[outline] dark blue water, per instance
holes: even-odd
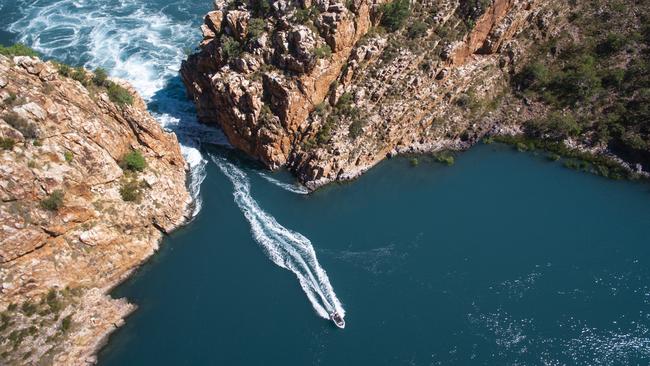
[[[100,353],[100,365],[566,365],[647,365],[650,360],[650,185],[608,180],[562,168],[561,164],[496,145],[480,146],[458,156],[456,166],[446,167],[424,160],[414,169],[404,158],[386,161],[353,183],[329,186],[309,195],[290,192],[262,177],[257,166],[231,150],[215,147],[219,133],[197,125],[191,105],[186,101],[176,73],[185,48],[195,45],[202,16],[210,7],[210,1],[152,0],[46,0],[18,1],[0,0],[0,9],[6,21],[0,28],[0,42],[23,41],[49,56],[74,64],[109,67],[112,75],[128,79],[141,91],[159,122],[179,133],[186,158],[192,163],[194,194],[201,198],[202,208],[193,222],[164,240],[161,251],[131,279],[114,291],[114,296],[125,296],[140,306]],[[325,283],[310,284],[327,298],[309,301],[295,274],[271,261],[275,249],[279,261],[304,276],[327,272]],[[333,298],[341,300],[348,326],[341,332],[314,310]],[[272,177],[291,185],[291,178],[283,173]],[[299,258],[290,256],[292,247],[304,250]],[[312,261],[307,249],[314,248],[317,260]]]
[[[252,237],[248,223],[233,200],[231,183],[212,162],[203,186],[204,208],[195,221],[166,240],[160,253],[114,295],[127,297],[142,306],[113,337],[101,356],[101,365],[150,364],[304,365],[557,364],[647,364],[650,359],[649,317],[650,189],[647,185],[612,181],[564,169],[561,165],[498,146],[479,146],[459,156],[453,168],[426,162],[413,169],[404,158],[387,161],[353,183],[328,187],[308,196],[286,192],[258,177],[247,164],[235,159],[251,179],[254,199],[280,222],[310,238],[346,310],[347,328],[341,332],[315,314],[292,274],[271,264]]]

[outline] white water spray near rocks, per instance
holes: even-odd
[[[50,0],[35,0],[18,8],[22,16],[8,27],[9,31],[16,34],[19,42],[29,45],[46,57],[92,69],[102,67],[108,70],[111,77],[121,78],[131,83],[148,104],[150,112],[163,127],[176,133],[181,145],[181,150],[190,168],[188,188],[196,205],[191,216],[196,216],[201,209],[200,188],[206,174],[205,167],[207,163],[199,150],[202,143],[228,145],[221,131],[198,123],[192,103],[186,99],[184,88],[178,77],[179,66],[185,57],[184,46],[197,43],[194,39],[198,34],[190,21],[184,22],[171,18],[163,10],[151,8],[140,0],[63,0],[54,2]],[[187,13],[186,19],[194,18],[183,1],[171,1],[168,6],[176,12]]]

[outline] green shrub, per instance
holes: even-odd
[[[127,169],[133,171],[142,171],[147,167],[146,161],[143,155],[137,150],[133,150],[128,153],[122,158],[121,165],[123,169]]]
[[[252,9],[255,16],[259,17],[263,17],[268,14],[271,9],[271,6],[268,0],[250,0],[249,5]]]
[[[618,34],[610,33],[596,48],[597,53],[602,56],[609,56],[617,53],[621,51],[627,45],[628,41],[626,38]]]
[[[258,38],[265,30],[266,23],[263,19],[259,18],[254,18],[249,21],[247,35],[248,40],[253,40]]]
[[[61,76],[68,77],[70,77],[72,74],[73,70],[69,65],[62,63],[55,62],[56,67],[57,65],[58,72]]]
[[[412,39],[419,38],[427,34],[428,26],[429,28],[428,24],[422,21],[416,21],[409,26],[408,29],[407,33],[408,37]]]
[[[65,161],[68,163],[72,162],[74,157],[73,153],[70,151],[65,151],[64,154]]]
[[[47,210],[54,211],[58,211],[63,205],[64,197],[65,193],[61,190],[55,190],[47,197],[41,200],[41,207]]]
[[[119,191],[122,199],[127,202],[134,202],[138,203],[141,201],[142,193],[142,184],[134,179],[129,179],[131,180],[124,181]]]
[[[320,59],[327,58],[331,57],[332,53],[332,51],[329,45],[325,44],[313,50],[316,57]]]
[[[525,127],[526,133],[532,136],[548,138],[557,141],[559,141],[571,136],[577,136],[581,131],[580,126],[571,114],[563,114],[560,112],[552,112],[544,118],[531,120],[525,123]]]
[[[106,70],[100,67],[95,69],[93,78],[92,80],[94,84],[101,87],[106,85],[106,83],[108,76]]]
[[[522,71],[515,77],[516,82],[524,89],[536,86],[542,86],[549,82],[550,77],[550,73],[547,67],[543,63],[539,62],[535,62],[524,67]]]
[[[392,32],[396,31],[402,27],[405,21],[411,14],[410,7],[410,0],[393,0],[392,2],[382,5],[381,9],[382,13],[381,24],[383,26],[388,30]]]
[[[355,139],[360,136],[363,132],[363,127],[364,123],[360,119],[356,119],[350,124],[349,129],[349,136],[354,139]]]
[[[121,86],[113,82],[107,81],[108,84],[107,91],[109,98],[112,102],[120,106],[128,105],[132,105],[134,100],[133,96],[128,90]]]
[[[7,56],[26,56],[37,57],[40,55],[36,51],[22,44],[18,43],[8,47],[0,45],[0,54]]]
[[[306,24],[314,17],[318,15],[318,11],[317,7],[313,6],[312,7],[305,9],[300,8],[295,10],[294,14],[293,15],[293,20],[297,23],[302,24]]]
[[[38,134],[38,130],[34,124],[21,117],[18,113],[14,112],[9,112],[2,117],[3,120],[15,129],[19,131],[26,138],[36,138]]]
[[[336,109],[343,113],[347,112],[351,109],[353,100],[353,96],[350,92],[346,92],[340,96],[336,104]]]
[[[226,35],[222,35],[221,40],[221,49],[224,56],[226,60],[229,60],[237,57],[242,53],[242,48],[239,42],[232,37]]]
[[[86,70],[82,67],[76,67],[72,72],[70,76],[72,79],[77,81],[81,83],[82,85],[87,86],[88,82]]]
[[[12,150],[15,145],[15,140],[11,138],[6,138],[2,137],[1,139],[0,137],[0,148],[2,148],[4,150]]]

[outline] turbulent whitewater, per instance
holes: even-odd
[[[262,247],[270,259],[277,265],[291,271],[296,275],[301,286],[318,315],[328,320],[330,313],[336,311],[344,317],[345,312],[330,283],[327,275],[318,262],[314,249],[309,239],[297,232],[292,231],[279,224],[274,217],[265,212],[252,197],[250,183],[246,173],[233,164],[221,157],[210,155],[211,159],[233,184],[234,188],[234,200],[250,224],[252,233],[255,239]]]
[[[222,133],[215,129],[198,123],[193,104],[187,100],[184,88],[178,76],[180,65],[185,56],[184,46],[195,43],[197,34],[191,20],[195,18],[194,9],[184,1],[172,1],[162,8],[154,8],[140,1],[128,0],[64,0],[60,1],[36,0],[15,8],[20,15],[17,20],[8,26],[8,30],[17,35],[17,40],[34,48],[47,58],[52,58],[74,65],[81,65],[89,69],[100,67],[106,68],[111,76],[130,81],[147,103],[151,113],[162,126],[175,132],[178,137],[183,155],[190,166],[188,187],[195,203],[194,216],[201,210],[200,187],[205,177],[205,160],[200,151],[201,144],[207,143],[223,145],[227,143]],[[172,11],[187,21],[171,18],[166,12]],[[9,11],[11,4],[3,4],[2,11]]]

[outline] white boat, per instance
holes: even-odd
[[[330,318],[333,322],[338,328],[343,329],[345,328],[345,322],[343,318],[337,311],[334,312],[330,314]]]

